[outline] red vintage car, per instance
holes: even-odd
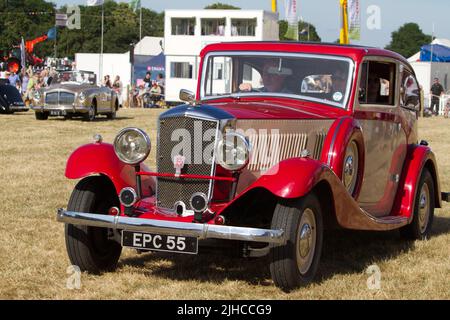
[[[421,104],[420,89],[413,70],[404,58],[392,52],[374,48],[320,44],[268,42],[212,44],[202,50],[197,93],[180,92],[180,96],[187,104],[169,110],[159,116],[156,159],[157,169],[152,171],[142,162],[148,157],[151,146],[150,139],[142,129],[125,127],[117,136],[113,144],[103,143],[99,135],[94,143],[77,148],[67,161],[66,176],[70,179],[80,179],[73,192],[67,209],[58,209],[57,220],[64,223],[67,251],[71,262],[84,270],[94,273],[114,269],[124,246],[144,250],[196,254],[205,246],[237,245],[245,257],[270,256],[270,271],[275,284],[287,292],[312,281],[319,265],[324,231],[336,227],[358,230],[398,230],[406,239],[424,239],[430,235],[434,212],[449,195],[440,191],[437,162],[427,142],[418,140],[417,120]]]

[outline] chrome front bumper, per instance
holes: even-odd
[[[263,242],[281,244],[286,243],[285,235],[283,230],[275,230],[228,226],[194,223],[179,222],[169,221],[106,215],[68,211],[62,209],[58,209],[57,216],[57,221],[77,225],[82,225],[115,229],[172,235],[196,237],[200,239],[218,239],[235,240],[255,242]]]
[[[32,106],[31,109],[37,112],[41,112],[60,111],[65,111],[68,113],[87,113],[88,111],[88,107],[76,105],[75,106],[71,105],[54,105],[50,106],[46,105],[41,105],[39,106]]]

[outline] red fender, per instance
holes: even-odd
[[[250,191],[257,188],[262,188],[267,190],[279,198],[291,199],[305,196],[310,192],[320,183],[327,183],[331,190],[330,194],[338,224],[344,228],[359,230],[390,230],[398,228],[407,224],[407,219],[402,217],[395,220],[391,219],[378,219],[365,212],[348,192],[337,175],[326,165],[316,160],[309,158],[294,158],[282,161],[276,166],[272,168],[238,196],[230,203],[220,210],[219,214],[226,214],[228,208],[232,207],[235,202],[242,198]]]
[[[355,199],[357,199],[362,185],[362,178],[364,174],[365,149],[361,126],[356,120],[350,117],[343,117],[336,120],[331,127],[324,142],[324,144],[320,160],[323,163],[328,165],[341,180],[343,171],[344,159],[347,146],[351,141],[355,141],[358,147],[358,156],[359,160],[358,167],[358,178],[356,187],[353,195]]]
[[[439,177],[436,159],[434,154],[429,147],[420,145],[410,145],[405,160],[399,185],[404,187],[398,190],[391,215],[407,217],[411,220],[415,204],[415,197],[419,181],[423,170],[426,165],[429,169],[434,181],[435,197],[435,208],[442,208],[442,203]]]
[[[65,176],[70,179],[80,179],[88,176],[101,174],[108,177],[114,185],[118,194],[123,187],[131,187],[136,188],[136,176],[134,167],[121,162],[115,153],[113,145],[105,143],[95,143],[81,146],[74,151],[70,156],[67,162]],[[154,193],[155,187],[155,180],[151,177],[142,177],[142,188],[143,196],[150,196]],[[140,171],[151,171],[144,164],[140,164]]]
[[[308,158],[293,158],[282,161],[277,165],[270,169],[249,187],[246,191],[256,188],[261,187],[265,188],[273,194],[281,198],[296,198],[301,197],[309,193],[316,184],[321,180],[323,172],[327,169],[325,165],[316,160]]]

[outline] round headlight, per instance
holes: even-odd
[[[250,144],[246,137],[240,134],[236,133],[228,133],[224,135],[223,139],[218,142],[216,152],[216,158],[218,163],[224,168],[231,171],[237,171],[245,167],[248,163],[250,158],[250,154],[251,148]]]
[[[79,99],[81,103],[82,102],[83,103],[86,99],[86,97],[84,93],[82,91],[79,95]]]
[[[125,128],[119,132],[115,139],[114,144],[115,153],[121,161],[127,164],[134,165],[138,164],[145,160],[149,154],[151,148],[151,144],[150,139],[147,134],[143,131],[137,128]]]

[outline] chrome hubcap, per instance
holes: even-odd
[[[92,105],[89,109],[89,118],[92,119],[93,119],[93,118],[95,115],[95,110],[93,106]]]
[[[424,233],[428,225],[430,212],[430,197],[428,185],[424,183],[420,192],[418,213],[419,225],[421,233]]]
[[[343,174],[342,174],[344,186],[345,186],[350,194],[353,194],[355,190],[357,180],[358,166],[359,159],[358,156],[358,148],[355,142],[353,140],[347,148],[344,160],[343,170]]]
[[[297,265],[299,270],[301,274],[307,273],[311,266],[313,261],[315,251],[316,241],[316,222],[314,212],[308,208],[303,212],[300,223],[299,233],[297,237]]]

